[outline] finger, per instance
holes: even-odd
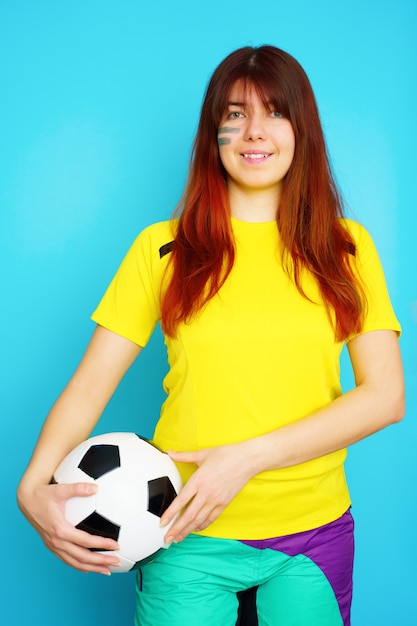
[[[76,529],[72,527],[75,532],[70,538],[74,544],[78,545],[89,550],[101,550],[114,551],[119,550],[119,545],[117,541],[108,537],[104,537],[96,535],[91,534],[88,532]]]
[[[167,451],[168,456],[173,460],[180,463],[193,463],[199,465],[201,462],[202,451],[191,451],[185,452],[171,451]]]
[[[193,501],[188,506],[168,530],[163,540],[168,544],[181,540],[186,534],[190,534],[185,529],[191,528],[199,513],[207,506],[202,498],[197,495]],[[202,521],[202,518],[198,517],[198,522]]]
[[[90,550],[119,550],[118,542],[111,538],[94,534],[78,528],[62,516],[55,518],[48,528],[40,528],[42,536],[44,534],[48,537],[51,544],[58,543],[67,543],[77,545]]]
[[[50,547],[63,561],[80,570],[86,572],[93,571],[101,573],[109,573],[109,567],[116,567],[121,564],[118,555],[113,552],[119,548],[117,542],[106,538],[97,537],[81,531],[77,531],[73,538],[71,535],[71,540],[54,537],[48,541]],[[81,545],[84,537],[86,546]],[[96,550],[103,550],[103,553]]]
[[[193,530],[198,532],[203,530],[213,523],[219,516],[222,512],[226,506],[220,505],[217,506],[211,509],[202,523],[197,525],[196,526]]]
[[[97,493],[98,489],[98,485],[95,483],[91,483],[81,482],[79,483],[63,483],[58,485],[54,485],[56,492],[60,494],[61,497],[68,499],[75,497],[88,497]]]
[[[105,556],[95,552],[74,550],[72,549],[68,551],[63,549],[62,552],[57,554],[64,562],[80,571],[87,573],[98,573],[106,575],[110,575],[111,571],[110,568],[114,568],[120,566],[120,561],[117,556],[105,555]]]
[[[181,511],[192,501],[196,494],[196,490],[192,485],[192,481],[188,481],[177,496],[163,514],[160,520],[160,527],[163,528],[167,526],[174,519],[177,514]]]
[[[167,544],[181,541],[192,532],[203,530],[213,522],[220,514],[224,506],[211,503],[207,503],[200,501],[196,498],[193,502],[184,512],[172,526],[168,531],[164,539]]]

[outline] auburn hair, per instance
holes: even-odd
[[[162,328],[167,335],[175,336],[178,323],[188,322],[220,289],[233,267],[235,251],[227,189],[227,175],[220,160],[217,138],[218,128],[226,110],[232,88],[238,82],[248,89],[255,89],[266,106],[271,103],[291,123],[295,138],[294,159],[283,182],[276,220],[286,255],[286,267],[292,274],[296,286],[303,295],[301,276],[304,269],[312,273],[318,282],[324,303],[334,323],[336,340],[343,340],[360,330],[366,301],[360,283],[353,270],[355,244],[340,219],[343,215],[342,201],[332,174],[316,101],[309,79],[301,66],[292,56],[276,47],[266,45],[238,49],[225,58],[215,71],[208,85],[202,106],[199,124],[192,149],[188,180],[181,202],[175,214],[179,215],[167,279],[162,298]]]

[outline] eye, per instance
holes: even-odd
[[[243,117],[243,113],[239,111],[232,111],[228,113],[227,118],[228,119],[232,120],[239,119]]]
[[[280,111],[272,110],[271,112],[271,116],[275,118],[281,118],[283,117],[282,113],[278,112]]]

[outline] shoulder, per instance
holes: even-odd
[[[351,219],[345,218],[341,218],[340,221],[341,224],[355,239],[360,238],[364,235],[370,236],[365,227],[360,223]]]
[[[351,237],[355,246],[355,265],[363,279],[367,274],[373,282],[377,280],[385,281],[381,262],[377,248],[372,237],[366,228],[361,224],[353,220],[345,219],[341,222]]]
[[[171,251],[178,220],[165,220],[167,221],[156,222],[144,228],[137,236],[132,245],[132,249],[138,252],[139,250],[152,256],[155,256],[161,258]]]
[[[144,228],[139,234],[137,238],[148,239],[154,241],[166,241],[174,239],[178,220],[166,220],[164,221],[156,222]]]
[[[367,229],[363,225],[356,221],[347,218],[343,218],[339,221],[343,227],[349,234],[352,238],[356,248],[357,252],[363,251],[366,247],[370,245],[374,247],[373,241]]]

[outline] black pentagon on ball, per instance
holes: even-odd
[[[118,445],[102,444],[97,444],[91,446],[84,455],[79,464],[78,467],[89,476],[95,479],[97,479],[109,472],[114,470],[120,467],[120,455]]]
[[[120,531],[120,526],[112,522],[95,511],[76,525],[76,529],[82,530],[91,534],[113,539],[117,542]]]
[[[164,512],[176,497],[177,493],[168,476],[164,476],[148,481],[148,511],[156,516],[161,517]]]

